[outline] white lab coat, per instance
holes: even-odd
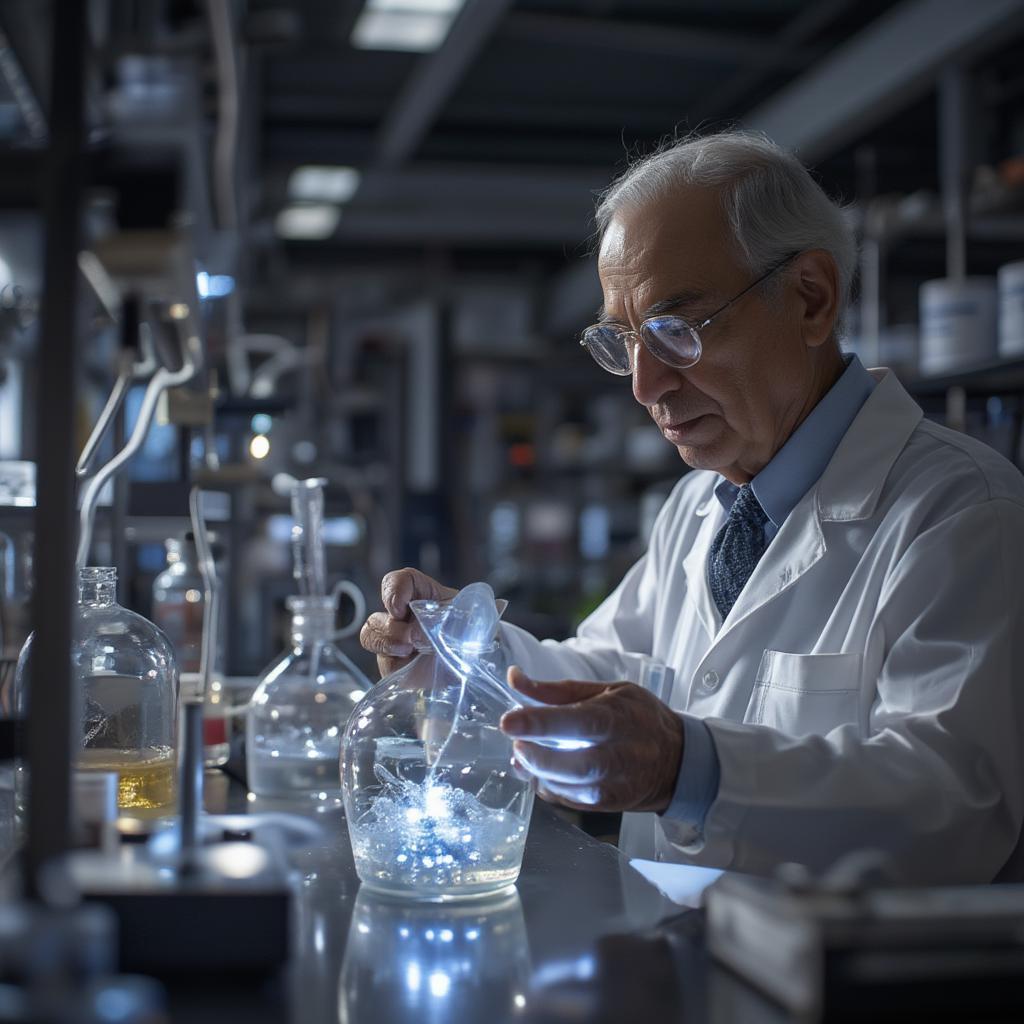
[[[711,472],[691,472],[680,481],[660,513],[646,554],[569,641],[540,641],[511,625],[501,628],[511,659],[536,679],[636,679],[637,653],[650,654],[675,669],[670,705],[705,719],[720,760],[720,787],[702,831],[652,814],[626,815],[621,846],[627,854],[764,874],[788,860],[822,871],[851,849],[876,848],[887,854],[900,877],[911,883],[965,883],[1024,877],[1024,852],[1017,851],[1024,811],[1024,616],[1024,478],[1010,463],[979,442],[924,420],[920,409],[889,370],[873,370],[879,382],[846,433],[823,475],[788,516],[723,624],[707,587],[705,565],[711,541],[724,520]]]

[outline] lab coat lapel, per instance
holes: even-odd
[[[692,602],[699,618],[709,637],[714,637],[721,626],[721,618],[711,594],[706,575],[706,562],[713,539],[723,520],[717,499],[712,494],[694,513],[703,519],[695,540],[683,562],[683,567],[687,582],[687,595]]]
[[[879,382],[845,435],[817,484],[797,504],[768,548],[728,616],[716,641],[791,586],[827,553],[821,522],[850,523],[871,515],[892,465],[921,418],[921,410],[888,370],[871,370]]]

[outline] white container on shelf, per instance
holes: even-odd
[[[999,315],[999,339],[998,346],[999,354],[1004,357],[1014,357],[1024,354],[1024,261],[1017,261],[1001,266],[998,273]]]
[[[997,354],[997,291],[995,278],[990,277],[969,277],[962,279],[941,279],[925,282],[920,289],[920,372],[924,375],[940,374],[994,359]]]

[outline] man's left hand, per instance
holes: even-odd
[[[664,811],[672,800],[683,755],[684,734],[682,721],[669,707],[644,688],[628,682],[610,684],[578,681],[536,682],[516,667],[509,669],[508,683],[521,693],[548,706],[530,706],[507,712],[501,719],[501,729],[514,740],[515,755],[521,766],[537,778],[539,794],[545,798],[575,809],[609,811]],[[590,744],[579,749],[557,749],[534,741],[556,741]]]

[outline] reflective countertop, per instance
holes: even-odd
[[[229,1002],[206,987],[171,991],[174,1020],[226,1022],[233,1019],[350,1024],[400,1022],[518,1022],[735,1019],[775,1020],[760,1003],[724,1017],[707,1009],[711,980],[717,970],[708,963],[700,937],[700,915],[675,906],[633,869],[614,847],[589,837],[539,801],[535,806],[521,874],[514,894],[452,904],[417,903],[381,896],[359,886],[342,811],[332,810],[314,815],[324,830],[320,841],[291,854],[296,892],[292,958],[281,985],[249,990]],[[234,782],[210,777],[206,804],[211,811],[276,809],[248,800]]]

